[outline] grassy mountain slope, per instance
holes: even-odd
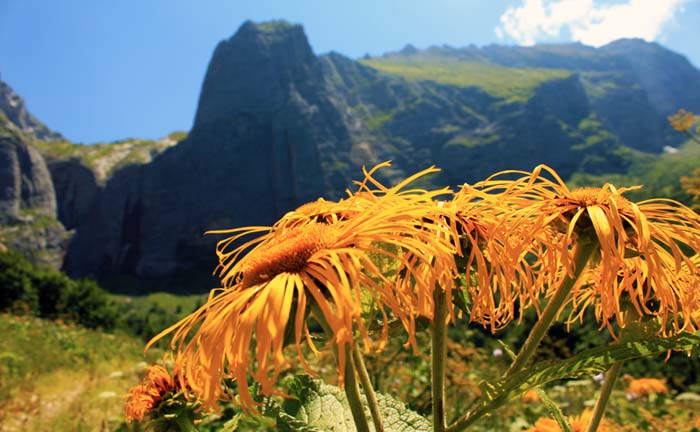
[[[551,79],[568,77],[571,73],[567,71],[556,69],[534,68],[512,68],[481,61],[462,61],[445,58],[420,58],[416,59],[408,57],[391,56],[360,60],[362,64],[383,72],[400,76],[410,80],[421,81],[432,81],[443,84],[464,87],[476,86],[489,94],[507,101],[526,100],[532,97],[534,89],[539,85]]]

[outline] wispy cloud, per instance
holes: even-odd
[[[613,40],[624,37],[633,37],[642,38],[648,41],[656,40],[660,35],[665,24],[672,20],[675,15],[683,11],[683,4],[689,0],[628,0],[607,5],[595,0],[522,0],[519,6],[509,7],[500,18],[501,23],[495,30],[499,38],[511,38],[523,45],[531,45],[542,39],[565,36],[588,45],[601,46]]]

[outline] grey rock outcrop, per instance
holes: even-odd
[[[28,141],[22,134],[6,123],[4,128],[0,125],[0,220],[4,223],[20,221],[24,218],[23,212],[31,212],[47,216],[56,216],[56,201],[51,176],[42,156]]]
[[[56,269],[61,267],[68,240],[70,235],[56,218],[56,199],[51,176],[42,156],[23,133],[0,112],[0,240],[3,244],[19,251],[33,261]]]
[[[6,83],[0,80],[0,109],[11,123],[17,127],[21,131],[38,139],[43,140],[64,139],[59,133],[52,131],[28,112],[22,98],[14,92],[12,88]]]
[[[94,172],[83,164],[76,157],[64,160],[48,160],[48,167],[53,181],[56,197],[58,218],[67,229],[74,229],[87,221],[98,197],[100,189]]]

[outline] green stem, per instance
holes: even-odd
[[[384,427],[382,417],[379,408],[376,397],[364,360],[363,356],[358,346],[354,345],[352,352],[353,361],[362,385],[362,388],[366,397],[376,432],[384,432]]]
[[[505,373],[503,378],[508,378],[524,368],[528,364],[552,323],[559,313],[571,290],[583,272],[588,262],[597,250],[598,242],[581,240],[578,244],[574,256],[574,272],[572,277],[566,276],[551,298],[514,361]],[[444,432],[455,432],[463,430],[480,418],[490,412],[484,409],[477,409],[469,411],[447,428]]]
[[[570,292],[585,268],[587,263],[595,251],[598,245],[597,241],[582,241],[577,246],[575,254],[573,259],[574,263],[574,272],[573,277],[566,276],[549,301],[538,321],[535,324],[516,358],[504,375],[505,379],[524,368],[531,359],[548,330],[560,311]]]
[[[614,386],[620,374],[623,365],[623,361],[616,361],[605,375],[605,378],[589,424],[585,432],[596,432],[602,419],[608,402]]]
[[[616,361],[606,373],[604,381],[602,386],[588,427],[586,432],[595,432],[601,422],[611,394],[614,386],[621,372],[623,361]],[[623,306],[624,311],[622,320],[620,324],[620,342],[627,340],[629,336],[639,332],[643,332],[641,318],[634,307],[629,302]]]
[[[344,386],[345,393],[351,410],[356,428],[358,432],[370,432],[369,426],[361,399],[359,385],[356,377],[354,363],[349,348],[346,352],[345,381]]]
[[[182,410],[175,418],[175,421],[178,427],[180,432],[198,432],[194,424],[192,413],[186,410]]]
[[[351,411],[356,428],[358,432],[369,432],[370,430],[360,395],[359,387],[355,373],[355,368],[351,352],[353,349],[348,346],[345,351],[344,389]],[[333,333],[320,308],[315,301],[311,301],[310,306],[314,316],[325,332],[330,338]],[[338,350],[336,345],[335,349],[336,357],[338,354]]]
[[[432,372],[432,406],[433,428],[433,432],[444,432],[446,428],[445,401],[445,368],[447,352],[446,340],[447,324],[447,301],[445,291],[437,285],[433,293],[434,307],[434,316],[431,324]]]

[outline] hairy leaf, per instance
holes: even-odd
[[[322,383],[307,376],[298,376],[289,383],[289,394],[296,397],[284,403],[284,411],[279,414],[277,419],[280,430],[309,432],[322,431],[354,432],[356,429],[348,403],[343,390],[338,387]],[[406,408],[403,403],[385,395],[377,394],[378,405],[383,419],[385,430],[389,432],[398,432],[431,431],[432,427],[430,422],[416,413]],[[369,408],[365,406],[366,415],[370,416]]]

